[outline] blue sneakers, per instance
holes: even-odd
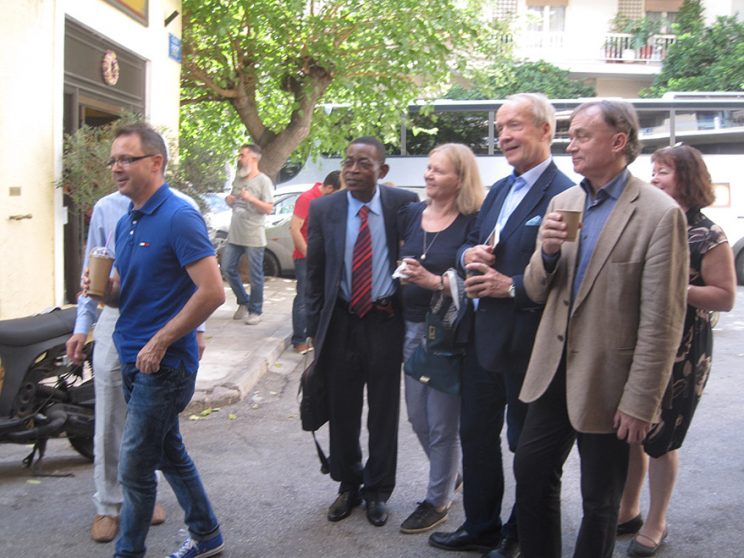
[[[186,539],[180,549],[174,553],[170,554],[168,558],[206,558],[214,556],[220,553],[224,548],[224,543],[222,535],[218,531],[218,534],[207,540],[201,541],[196,541],[191,538]]]

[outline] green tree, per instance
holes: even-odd
[[[645,97],[658,97],[669,91],[738,91],[744,89],[744,23],[733,17],[720,17],[709,27],[701,27],[696,33],[694,24],[686,23],[684,28],[694,30],[679,34],[675,43],[671,45],[665,59],[660,73],[649,88],[640,93]]]
[[[471,87],[455,86],[447,93],[446,97],[452,99],[502,99],[509,95],[525,91],[541,93],[550,98],[568,99],[582,97],[591,97],[596,95],[595,90],[585,82],[569,78],[569,72],[542,60],[515,62],[508,60],[493,63],[478,73],[474,79]]]
[[[482,27],[471,8],[454,0],[423,2],[416,0],[308,0],[183,0],[184,19],[183,46],[182,117],[187,144],[209,143],[216,157],[223,157],[228,149],[234,150],[246,135],[263,148],[262,170],[273,177],[292,154],[337,149],[353,135],[374,132],[391,141],[406,104],[446,82],[453,71],[458,71],[481,45]],[[345,103],[350,110],[327,113],[321,105],[326,102]],[[235,137],[240,124],[246,132]]]
[[[704,28],[704,7],[701,0],[684,0],[673,26],[674,32],[679,35],[690,33],[695,34],[701,32]]]

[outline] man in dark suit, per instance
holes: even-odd
[[[375,138],[362,136],[348,146],[342,165],[342,174],[347,189],[311,202],[309,218],[307,261],[307,333],[315,347],[317,370],[326,375],[328,390],[331,477],[340,483],[337,497],[326,514],[330,521],[343,520],[365,499],[368,522],[376,526],[385,525],[388,515],[386,503],[395,485],[402,349],[404,330],[398,282],[392,278],[398,253],[399,239],[396,225],[398,209],[404,204],[419,201],[414,193],[377,184],[388,172],[383,145]],[[363,465],[359,440],[365,383],[367,388],[369,447],[368,461]]]
[[[495,183],[482,206],[476,225],[459,253],[459,262],[470,276],[465,284],[469,296],[476,298],[470,320],[469,349],[464,365],[460,432],[463,454],[463,467],[465,523],[452,533],[439,532],[430,535],[430,545],[449,550],[485,550],[489,558],[515,557],[519,555],[515,509],[503,528],[500,517],[504,485],[500,438],[506,409],[508,442],[511,450],[515,451],[527,408],[518,398],[541,314],[541,307],[530,300],[522,285],[522,274],[534,249],[540,223],[551,198],[572,185],[571,180],[558,170],[550,155],[550,147],[555,128],[555,112],[545,96],[535,94],[520,94],[509,97],[496,114],[500,148],[514,170],[513,174]]]

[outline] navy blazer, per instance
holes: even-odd
[[[343,272],[348,206],[347,191],[342,190],[333,194],[315,199],[311,203],[308,221],[308,237],[306,295],[307,335],[313,338],[316,360],[320,357],[332,314],[340,293],[340,284]],[[393,187],[378,185],[385,224],[385,231],[389,257],[389,271],[391,276],[395,269],[399,250],[398,211],[401,206],[418,201],[418,196],[409,191]],[[396,280],[396,296],[400,296],[399,286]]]
[[[494,253],[495,257],[494,269],[512,278],[515,289],[515,298],[481,298],[477,312],[472,317],[472,304],[467,335],[475,335],[475,347],[479,365],[493,371],[507,356],[529,357],[541,316],[542,307],[531,301],[525,291],[523,284],[523,273],[536,247],[537,234],[549,202],[554,196],[572,186],[573,182],[551,162],[510,216],[500,233],[500,241]],[[466,242],[458,251],[458,262],[462,261],[464,251],[478,244],[484,244],[495,227],[500,212],[510,188],[511,180],[507,177],[495,183],[490,190],[483,204],[474,227]]]

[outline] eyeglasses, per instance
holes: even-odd
[[[107,161],[106,166],[109,168],[113,168],[116,164],[120,164],[122,167],[127,168],[133,163],[159,154],[146,154],[148,155],[136,156],[123,156],[116,158],[112,158]]]

